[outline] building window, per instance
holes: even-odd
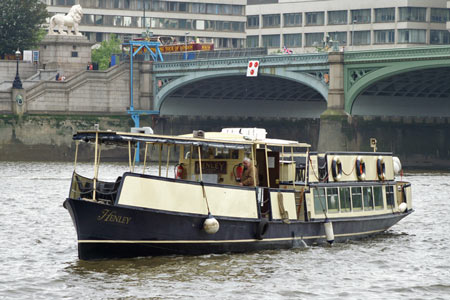
[[[374,39],[375,39],[374,43],[377,44],[393,44],[395,41],[395,31],[393,30],[378,30],[374,31]]]
[[[449,39],[450,33],[446,30],[430,30],[430,44],[438,44],[442,45],[444,44],[446,45],[450,43],[450,37]]]
[[[82,24],[91,25],[93,25],[95,21],[95,16],[93,15],[84,15],[82,19],[81,25]]]
[[[421,22],[425,22],[426,20],[426,8],[414,7],[400,7],[399,10],[399,21],[408,21]]]
[[[353,32],[352,33],[352,45],[370,45],[371,41],[370,36],[370,31],[355,31]]]
[[[284,46],[289,47],[301,47],[302,45],[302,34],[284,34],[283,36]]]
[[[244,12],[244,6],[236,5],[232,5],[232,14],[235,15],[241,16],[245,15]]]
[[[96,42],[102,42],[103,40],[103,34],[101,32],[97,32],[96,35]]]
[[[293,26],[297,27],[302,26],[302,13],[285,13],[287,14],[283,14],[284,23],[284,27],[289,27]]]
[[[347,45],[347,32],[329,32],[328,35],[332,41],[336,41],[340,44],[338,45]]]
[[[95,15],[95,24],[98,25],[103,25],[103,16],[101,15]]]
[[[251,16],[247,16],[247,28],[259,28],[259,15],[253,15]]]
[[[280,48],[280,36],[278,35],[263,35],[262,38],[262,45],[263,47],[272,48]]]
[[[431,8],[431,22],[440,23],[444,23],[448,21],[449,21],[449,9],[443,8]]]
[[[324,12],[308,12],[305,14],[306,24],[307,25],[324,25]]]
[[[264,15],[262,16],[263,22],[263,28],[272,27],[280,27],[280,15],[278,14],[272,14],[270,15]]]
[[[403,30],[398,30],[398,43],[418,43],[422,44],[426,43],[426,30],[416,29],[401,29]]]
[[[192,13],[201,14],[205,14],[206,12],[206,4],[202,3],[191,3],[191,11]]]
[[[322,33],[306,33],[305,36],[305,46],[310,47],[319,47],[323,45],[323,40],[324,34]]]
[[[254,48],[259,47],[259,36],[247,36],[247,40],[246,42],[247,48]]]
[[[370,23],[371,21],[371,10],[369,9],[363,9],[359,10],[352,10],[351,13],[352,17],[352,21],[356,24]]]
[[[336,25],[347,24],[348,12],[345,10],[341,10],[343,11],[329,11],[328,14],[328,24],[331,25]]]
[[[375,9],[375,22],[379,23],[388,22],[395,22],[395,8],[377,8],[379,9]]]
[[[76,51],[72,51],[71,53],[71,57],[78,57],[78,52]]]

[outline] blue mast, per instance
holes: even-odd
[[[140,127],[140,115],[158,115],[160,111],[150,110],[135,110],[134,107],[133,77],[133,59],[142,49],[145,54],[149,53],[152,61],[163,61],[163,57],[160,48],[160,42],[149,41],[152,34],[147,28],[147,31],[142,34],[146,39],[137,41],[133,40],[123,44],[125,46],[130,46],[130,106],[127,111],[131,116],[131,117],[134,122],[135,127]],[[139,154],[140,146],[138,142],[135,161],[138,162],[140,161]],[[151,60],[147,56],[146,54],[146,60]]]

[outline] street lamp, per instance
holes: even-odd
[[[17,51],[15,53],[17,65],[16,68],[16,75],[13,84],[13,88],[16,89],[22,89],[22,83],[19,74],[19,60],[21,53],[18,48]]]
[[[185,41],[184,39],[185,45],[185,58],[187,61],[187,37],[189,33],[190,35],[190,32],[185,32]]]

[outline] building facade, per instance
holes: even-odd
[[[431,45],[439,45],[450,44],[450,35],[447,29],[447,23],[449,19],[449,11],[446,0],[310,0],[249,0],[247,7],[247,47],[268,47],[270,52],[279,51],[285,47],[297,53],[312,52],[338,44],[341,49],[354,50]]]
[[[148,27],[154,36],[168,36],[174,38],[178,42],[197,40],[204,42],[213,42],[216,48],[245,48],[246,0],[203,0],[191,1],[179,0],[175,1],[167,0],[160,1],[156,0],[42,0],[48,7],[49,14],[66,13],[72,5],[78,4],[82,6],[84,14],[79,30],[93,42],[100,42],[106,39],[113,33],[118,35],[121,40],[140,36]]]

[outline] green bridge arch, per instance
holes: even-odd
[[[186,85],[194,83],[199,81],[208,80],[219,77],[239,77],[246,78],[246,68],[229,70],[225,69],[220,71],[216,70],[212,71],[188,72],[184,74],[180,74],[176,77],[168,81],[162,88],[158,89],[156,83],[156,88],[157,92],[154,98],[154,108],[157,110],[161,110],[164,101],[176,90]],[[325,82],[322,75],[328,71],[327,69],[316,70],[313,72],[300,72],[289,70],[285,68],[260,68],[258,76],[261,77],[269,77],[281,79],[297,83],[308,87],[315,91],[322,96],[324,101],[327,102],[328,94],[328,86]],[[156,77],[156,81],[161,80],[161,78]]]
[[[357,101],[359,95],[371,86],[385,79],[400,75],[418,71],[450,67],[450,47],[446,46],[438,46],[436,47],[427,47],[400,49],[376,50],[353,52],[355,53],[346,53],[344,57],[344,83],[345,105],[344,110],[348,113],[352,115],[355,102]]]

